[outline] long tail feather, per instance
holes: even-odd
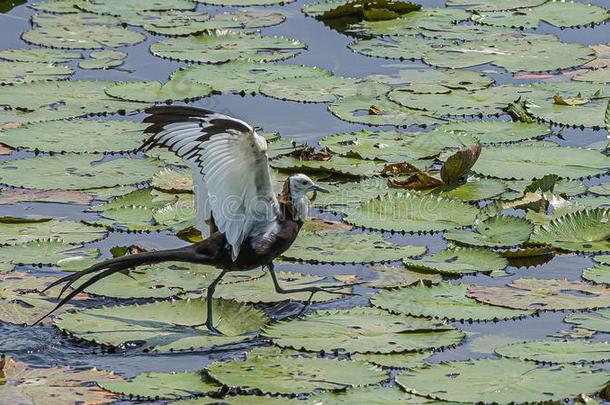
[[[193,246],[188,246],[183,248],[141,253],[114,258],[95,264],[88,268],[82,271],[68,275],[54,282],[45,288],[42,292],[45,292],[52,288],[61,284],[65,283],[60,292],[58,298],[61,298],[66,291],[77,281],[88,275],[92,275],[92,277],[74,289],[55,306],[51,311],[35,322],[32,326],[36,325],[59,309],[77,295],[98,281],[118,272],[139,266],[168,261],[177,261],[199,263],[205,263],[207,258],[197,253]]]

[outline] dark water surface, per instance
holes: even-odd
[[[130,376],[146,371],[195,370],[203,368],[212,361],[232,356],[237,351],[181,353],[162,355],[134,351],[107,353],[90,345],[77,343],[64,337],[50,325],[31,328],[0,323],[0,352],[5,352],[17,359],[39,366],[57,364],[108,369]],[[305,104],[257,96],[222,95],[202,99],[194,104],[238,117],[267,130],[280,132],[283,136],[314,144],[322,137],[333,133],[360,130],[363,126],[346,123],[332,116],[326,109],[326,104]],[[287,14],[288,20],[283,24],[263,30],[263,34],[278,34],[301,40],[308,44],[308,50],[283,63],[303,64],[325,68],[338,75],[360,76],[395,72],[399,66],[424,66],[418,62],[401,62],[357,55],[345,46],[354,39],[341,34],[302,14],[299,10],[306,1],[299,1],[290,5],[264,8]],[[458,324],[459,328],[473,334],[461,347],[434,354],[433,361],[460,359],[488,356],[468,351],[468,340],[487,335],[498,335],[523,339],[543,338],[571,327],[563,322],[564,313],[544,313],[539,316],[516,321],[492,323]],[[148,52],[149,45],[161,38],[147,34],[148,41],[125,49],[129,54],[125,64],[118,69],[103,71],[78,70],[72,79],[124,80],[163,80],[184,63],[167,61],[153,56]],[[593,263],[589,259],[567,254],[555,257],[546,263],[522,267],[508,267],[509,276],[500,278],[484,276],[466,276],[461,281],[485,284],[504,285],[513,279],[524,277],[580,279],[581,271]],[[169,234],[139,234],[111,233],[107,239],[90,245],[100,248],[105,256],[109,256],[108,249],[117,245],[136,244],[149,249],[158,249],[184,245],[182,241]],[[18,36],[30,28],[29,18],[34,12],[25,5],[18,5],[6,14],[0,15],[0,49],[27,46]],[[36,214],[81,220],[94,218],[95,214],[85,212],[87,206],[31,203],[0,207],[0,215]],[[593,28],[560,30],[549,26],[542,26],[537,32],[556,34],[562,41],[590,44],[610,42],[610,23]],[[320,275],[351,274],[367,275],[367,266],[337,266],[278,264],[279,269]],[[563,145],[584,146],[606,139],[607,131],[564,129],[560,137],[554,135],[549,138]],[[433,253],[446,245],[440,235],[406,236],[385,234],[388,238],[403,244],[427,245]],[[356,288],[362,296],[312,306],[316,308],[366,305],[372,289]],[[283,304],[270,309],[272,315],[280,317],[299,311],[299,304]],[[499,83],[528,81],[514,79],[497,68],[486,66],[478,69],[494,71],[492,75]],[[443,6],[445,1],[419,1],[426,6]],[[610,8],[610,0],[596,0],[590,2]],[[57,272],[52,269],[29,269],[35,272]],[[141,120],[141,113],[125,118]],[[595,339],[608,339],[604,334],[598,334]],[[586,184],[599,183],[600,179],[593,179]],[[10,159],[24,155],[16,152]],[[199,6],[212,11],[218,8]],[[236,349],[242,352],[245,345]]]

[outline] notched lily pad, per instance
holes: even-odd
[[[530,222],[523,218],[512,216],[504,216],[500,215],[491,217],[483,221],[477,222],[472,231],[460,230],[451,230],[445,233],[445,238],[457,243],[474,246],[501,248],[507,248],[523,244],[528,240],[534,228]]]
[[[195,100],[211,94],[213,88],[201,83],[177,81],[171,80],[164,84],[156,81],[132,82],[127,82],[117,83],[107,87],[105,91],[109,96],[128,101],[153,103],[158,102],[187,101]]]
[[[437,272],[450,275],[473,274],[480,272],[490,272],[502,270],[508,265],[507,260],[494,251],[484,249],[472,248],[458,248],[448,248],[437,253],[417,259],[403,259],[405,266],[418,270]]]
[[[515,358],[523,360],[530,360],[542,363],[586,363],[607,361],[610,357],[610,346],[605,342],[590,342],[579,340],[566,341],[554,340],[539,340],[533,341],[519,342],[496,348],[495,352],[504,357]]]

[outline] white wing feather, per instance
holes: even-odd
[[[242,243],[255,228],[274,222],[277,218],[279,206],[272,189],[271,180],[268,164],[266,140],[255,132],[252,127],[242,121],[216,113],[207,112],[201,116],[188,116],[186,121],[168,123],[148,141],[148,146],[162,145],[173,151],[187,162],[193,173],[196,201],[198,212],[198,227],[205,236],[208,232],[206,222],[212,217],[219,231],[224,233],[232,249],[233,261],[238,256]],[[214,121],[225,123],[216,127]],[[226,125],[228,119],[236,125]],[[159,111],[164,107],[154,107]],[[205,136],[208,132],[213,135]]]

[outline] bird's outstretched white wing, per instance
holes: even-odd
[[[206,236],[208,221],[213,220],[219,231],[224,233],[232,248],[233,260],[238,256],[241,244],[254,228],[263,226],[276,220],[279,210],[277,199],[273,193],[268,163],[266,140],[257,134],[250,125],[242,121],[225,115],[202,109],[185,106],[156,106],[145,110],[150,115],[143,120],[151,124],[146,131],[153,134],[140,149],[147,150],[156,146],[163,146],[174,152],[188,163],[193,173],[198,215],[198,228]]]

